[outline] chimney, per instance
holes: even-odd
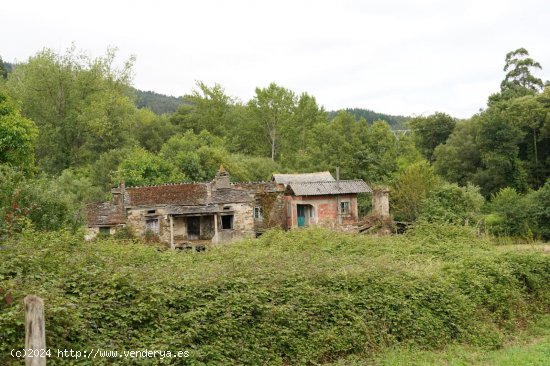
[[[214,189],[218,190],[219,189],[229,189],[230,187],[230,176],[228,172],[224,169],[223,164],[221,164],[219,169],[214,178]]]

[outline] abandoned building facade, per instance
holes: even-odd
[[[316,225],[333,228],[354,224],[358,219],[357,194],[373,192],[363,180],[337,180],[328,172],[300,174],[274,174],[271,181],[238,183],[230,182],[230,175],[221,166],[212,182],[200,183],[180,183],[139,187],[126,187],[123,183],[112,191],[112,198],[110,202],[95,203],[87,206],[88,239],[100,234],[111,234],[122,227],[129,227],[137,236],[154,236],[171,248],[192,243],[220,243],[242,238],[259,236],[267,229],[276,227],[287,229]]]

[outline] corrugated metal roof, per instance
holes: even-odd
[[[286,185],[292,182],[311,182],[336,181],[329,171],[325,171],[323,172],[308,173],[292,174],[273,174],[273,180],[278,184],[282,184]]]
[[[372,189],[362,180],[340,180],[339,182],[333,181],[329,182],[325,181],[315,182],[290,182],[288,186],[293,192],[297,196],[326,195],[345,194],[368,193],[372,192]]]

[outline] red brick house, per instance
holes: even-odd
[[[286,228],[304,227],[311,225],[318,225],[333,228],[339,225],[349,225],[358,221],[358,213],[357,194],[362,193],[372,193],[371,189],[363,180],[337,180],[328,172],[321,172],[317,173],[297,174],[274,174],[273,179],[280,187],[284,187],[284,198],[286,206]]]

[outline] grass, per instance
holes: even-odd
[[[326,366],[537,366],[550,365],[550,314],[539,318],[536,322],[514,336],[509,338],[502,348],[495,350],[487,350],[469,345],[450,345],[441,350],[431,351],[403,348],[395,348],[387,350],[377,355],[353,355]]]

